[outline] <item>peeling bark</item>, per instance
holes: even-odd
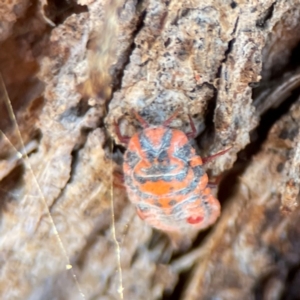
[[[284,1],[227,2],[214,0],[202,1],[110,1],[84,0],[59,2],[43,1],[31,3],[19,0],[0,4],[1,25],[0,69],[3,79],[0,107],[1,150],[0,155],[1,231],[0,240],[1,258],[0,299],[163,299],[295,299],[299,292],[299,247],[300,233],[298,229],[299,160],[299,44],[300,0]],[[212,229],[200,234],[188,250],[174,249],[165,235],[150,228],[139,219],[114,175],[121,170],[122,148],[114,130],[114,123],[118,121],[123,135],[131,136],[141,128],[131,111],[136,110],[151,124],[160,124],[179,107],[183,110],[171,126],[189,132],[188,114],[192,115],[198,134],[195,145],[203,157],[233,146],[227,154],[209,163],[207,169],[212,176],[227,171],[218,193],[223,209],[222,216]]]

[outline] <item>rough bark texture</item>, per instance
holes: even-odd
[[[299,229],[300,216],[298,207],[300,150],[299,46],[300,38],[300,0],[250,1],[158,1],[108,0],[40,1],[13,0],[0,3],[0,70],[2,74],[0,112],[0,190],[1,198],[0,247],[0,299],[7,299],[281,299],[298,299],[300,278]],[[174,249],[167,236],[152,229],[139,219],[114,174],[120,170],[123,149],[114,131],[114,123],[119,122],[122,134],[130,136],[141,128],[131,111],[135,108],[150,124],[160,124],[179,107],[183,109],[171,126],[189,131],[188,113],[192,115],[199,134],[195,144],[203,157],[232,146],[228,153],[208,164],[209,174],[216,175],[227,170],[218,193],[223,209],[222,216],[212,229],[200,234],[190,248],[183,250]]]

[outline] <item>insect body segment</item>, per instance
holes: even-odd
[[[158,229],[169,232],[181,232],[191,229],[203,229],[214,223],[220,214],[220,206],[219,202],[211,193],[208,183],[208,178],[203,168],[203,163],[201,157],[196,154],[195,150],[190,144],[187,135],[183,132],[176,129],[172,129],[167,127],[174,116],[164,122],[162,126],[149,126],[138,114],[138,119],[142,121],[142,125],[146,128],[133,136],[129,141],[127,150],[125,154],[123,168],[126,187],[130,201],[136,206],[138,215],[149,224]],[[194,130],[193,124],[191,124],[192,129]]]

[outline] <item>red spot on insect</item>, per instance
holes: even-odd
[[[196,224],[202,222],[203,218],[202,216],[191,216],[187,218],[187,222],[190,224]]]
[[[227,152],[230,148],[216,154],[210,157],[201,159],[189,142],[189,138],[194,138],[196,134],[196,129],[190,114],[189,116],[191,132],[187,133],[168,127],[174,118],[179,114],[178,110],[160,126],[150,126],[139,114],[134,111],[135,116],[144,129],[130,138],[121,135],[119,127],[115,122],[116,134],[121,142],[127,144],[127,149],[124,155],[123,169],[126,189],[130,200],[136,207],[139,217],[153,227],[168,232],[183,232],[190,229],[204,229],[213,224],[220,215],[220,203],[211,193],[208,183],[208,177],[203,168],[203,164]]]

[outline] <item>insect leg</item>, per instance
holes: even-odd
[[[203,158],[202,157],[203,164],[205,164],[211,161],[217,157],[223,155],[231,149],[233,147],[230,147],[226,149],[213,155]]]
[[[118,137],[121,143],[123,143],[127,145],[130,139],[131,138],[127,136],[123,136],[120,131],[119,125],[116,121],[114,124],[116,134]]]
[[[209,181],[207,185],[208,187],[212,188],[216,188],[218,186],[222,179],[223,175],[224,174],[220,174],[220,175],[214,178],[214,181]]]
[[[190,114],[188,115],[190,122],[190,126],[192,130],[192,131],[186,134],[189,139],[193,139],[195,138],[197,133],[195,125]]]
[[[148,128],[149,126],[149,124],[136,112],[133,108],[132,111],[134,114],[137,120],[139,121],[143,128]]]
[[[167,127],[168,127],[173,120],[174,120],[181,110],[181,108],[178,108],[173,114],[173,115],[163,122],[162,126]]]

